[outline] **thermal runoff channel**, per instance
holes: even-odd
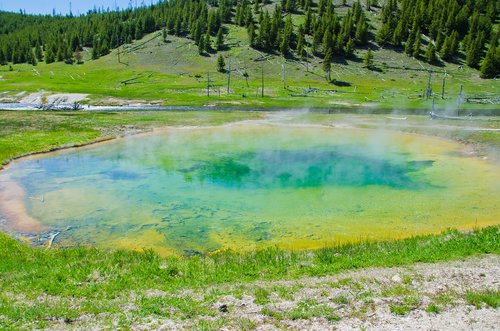
[[[35,228],[61,231],[57,241],[63,246],[84,245],[133,249],[152,248],[163,255],[189,255],[223,249],[246,251],[272,246],[293,249],[316,248],[358,240],[399,238],[412,235],[438,232],[448,228],[471,228],[482,225],[495,224],[500,217],[500,209],[495,198],[500,196],[500,166],[486,160],[465,156],[461,144],[436,138],[377,130],[339,129],[319,126],[241,125],[194,128],[173,128],[93,146],[29,159],[14,164],[3,173],[21,192],[17,205],[22,204],[24,213],[10,211],[12,227],[29,217]]]

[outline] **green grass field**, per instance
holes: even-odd
[[[332,83],[327,83],[320,58],[312,58],[309,64],[296,60],[287,60],[277,55],[268,55],[264,61],[257,61],[263,55],[249,47],[245,29],[231,25],[225,40],[228,49],[220,53],[226,58],[226,70],[231,65],[231,82],[228,94],[227,88],[228,74],[216,72],[217,53],[200,57],[196,45],[188,39],[169,36],[166,44],[156,32],[120,49],[120,62],[118,62],[118,50],[97,60],[89,60],[89,49],[85,53],[86,63],[70,65],[62,63],[30,65],[14,65],[11,72],[8,66],[0,66],[0,97],[4,100],[20,100],[22,93],[42,92],[82,93],[89,94],[88,103],[109,105],[131,102],[139,102],[169,105],[260,107],[312,107],[333,108],[360,107],[394,109],[417,108],[430,109],[432,102],[421,97],[426,88],[430,69],[434,71],[431,81],[436,100],[436,107],[440,109],[453,110],[457,107],[460,89],[463,85],[464,97],[477,96],[489,97],[498,96],[500,84],[497,80],[486,80],[479,78],[479,72],[458,63],[439,66],[432,66],[393,50],[379,49],[374,52],[376,71],[363,68],[362,59],[366,50],[357,50],[357,59],[332,63]],[[469,109],[484,108],[495,109],[494,105],[481,105],[464,103],[460,107]],[[442,80],[446,75],[445,99],[441,99]],[[262,69],[264,69],[264,97],[261,96]],[[210,97],[207,96],[208,75],[210,75]],[[249,75],[248,86],[244,76],[245,71]],[[286,81],[282,81],[284,70]]]
[[[241,295],[247,291],[241,284],[262,280],[294,279],[305,276],[322,276],[359,268],[372,267],[405,266],[416,262],[432,262],[453,260],[486,253],[500,254],[499,226],[495,226],[468,233],[449,231],[439,235],[425,236],[391,242],[361,243],[312,251],[295,252],[272,249],[250,253],[223,252],[211,255],[186,258],[159,258],[154,252],[109,251],[85,248],[58,250],[33,249],[0,233],[0,328],[5,329],[17,329],[50,328],[51,323],[62,320],[68,329],[73,321],[88,316],[101,319],[101,326],[127,328],[142,318],[166,318],[174,320],[194,320],[203,316],[216,316],[220,313],[213,303],[229,295]],[[305,319],[332,314],[331,309],[321,306],[317,307],[309,302],[307,306],[299,306],[287,316],[292,319]],[[196,291],[217,284],[240,284],[227,292],[213,291],[201,301],[189,296],[177,296],[184,291]],[[466,299],[472,304],[480,306],[482,302],[494,307],[498,306],[498,291],[485,293],[469,292]],[[263,304],[269,301],[270,293],[257,287],[255,302]],[[406,306],[391,306],[394,314],[407,314]],[[210,324],[205,328],[195,325],[194,329],[218,329],[223,326]],[[166,294],[157,297],[151,294],[157,292]],[[331,322],[339,319],[331,315]],[[133,309],[126,308],[128,304],[133,304]],[[284,317],[274,316],[278,320]]]

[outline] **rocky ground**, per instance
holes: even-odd
[[[167,293],[157,289],[141,293],[131,293],[117,302],[122,310],[115,315],[81,316],[73,321],[51,321],[48,329],[86,329],[119,328],[124,325],[133,330],[178,330],[182,329],[211,330],[434,330],[498,330],[500,319],[499,301],[500,275],[500,255],[486,255],[465,260],[432,264],[416,264],[408,267],[363,269],[326,277],[313,277],[290,280],[221,285],[172,293]],[[154,314],[145,314],[142,306],[147,302],[165,302]],[[183,308],[177,303],[185,299],[187,306]],[[177,302],[176,307],[169,306],[168,302]],[[103,320],[111,324],[103,325]]]

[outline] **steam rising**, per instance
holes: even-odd
[[[57,238],[65,243],[87,244],[137,249],[152,248],[164,254],[191,254],[219,249],[249,250],[275,245],[288,248],[304,248],[323,247],[326,243],[373,238],[392,238],[441,230],[450,227],[465,227],[498,222],[500,211],[495,198],[500,196],[500,169],[497,165],[473,158],[462,157],[463,146],[452,142],[424,136],[399,133],[391,130],[411,130],[423,120],[393,120],[383,116],[321,115],[308,113],[306,109],[299,112],[273,112],[264,119],[218,127],[174,128],[149,135],[133,137],[106,144],[64,152],[20,162],[7,169],[5,173],[24,188],[27,197],[45,197],[41,199],[27,199],[26,208],[30,215],[49,228],[62,232]]]

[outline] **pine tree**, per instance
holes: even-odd
[[[207,28],[210,32],[210,34],[214,34],[218,29],[218,25],[216,11],[214,10],[210,10],[207,20]]]
[[[496,9],[499,3],[495,4],[495,0],[489,0],[488,3],[486,11],[486,15],[489,17],[492,22],[495,22],[497,14]]]
[[[243,25],[243,10],[240,2],[238,2],[236,7],[235,16],[235,24],[241,26]]]
[[[331,62],[333,54],[331,48],[330,48],[326,50],[325,56],[323,62],[323,69],[325,72],[327,81],[330,82],[331,80],[331,76],[330,78],[331,72]]]
[[[322,32],[320,24],[317,24],[317,26],[314,30],[313,36],[312,47],[313,54],[318,54],[319,48],[321,44],[322,38]]]
[[[216,40],[216,49],[220,51],[221,50],[223,49],[224,41],[224,37],[222,27],[220,27],[217,33]]]
[[[245,19],[244,21],[245,27],[247,27],[254,22],[254,18],[251,10],[249,6],[246,7],[245,15]]]
[[[444,35],[441,31],[438,31],[435,43],[436,49],[436,51],[441,52],[441,50],[445,41],[446,37]]]
[[[365,15],[361,15],[360,18],[356,24],[356,29],[355,36],[356,40],[360,45],[364,45],[367,43],[368,39],[368,25],[364,16]]]
[[[379,30],[376,36],[376,42],[381,46],[389,44],[389,43],[391,39],[391,35],[390,26],[389,22],[386,23],[385,22]]]
[[[37,64],[37,60],[35,55],[32,50],[29,50],[29,59],[28,61],[31,65],[36,66]]]
[[[201,55],[205,54],[206,52],[205,38],[202,36],[200,36],[200,38],[198,42],[198,53]]]
[[[421,35],[419,30],[415,38],[415,41],[413,45],[412,57],[417,58],[420,56],[421,48]]]
[[[349,39],[346,45],[346,47],[345,54],[346,58],[354,58],[354,41],[353,43],[352,39]]]
[[[224,73],[225,71],[225,62],[224,57],[220,54],[217,60],[217,64],[216,68],[218,72]]]
[[[56,54],[56,58],[57,62],[60,62],[64,60],[64,52],[62,48],[62,44],[61,46],[60,44]]]
[[[434,45],[432,42],[428,45],[425,56],[428,63],[435,63],[437,60],[436,54],[436,50]]]
[[[67,64],[73,64],[73,53],[71,49],[71,47],[68,43],[68,45],[65,45],[63,49],[63,61]]]
[[[182,19],[179,15],[175,21],[174,27],[174,31],[175,35],[179,36],[181,35],[183,31],[182,30]]]
[[[336,52],[338,54],[343,54],[344,52],[344,43],[345,45],[344,39],[345,39],[342,35],[338,35],[337,38],[334,39],[334,52]]]
[[[482,78],[494,78],[500,74],[500,46],[495,47],[492,45],[488,51],[485,57],[482,62],[480,70]]]
[[[365,53],[365,56],[363,62],[364,67],[369,68],[367,69],[372,69],[373,67],[373,60],[374,56],[373,55],[371,49],[367,49],[369,50]]]
[[[304,38],[303,34],[299,32],[298,36],[297,47],[297,53],[301,59],[303,54],[305,45],[304,44]]]
[[[211,39],[208,29],[204,37],[205,38],[204,42],[204,46],[205,52],[209,53],[211,50],[212,49],[211,44]]]
[[[162,31],[162,36],[164,44],[165,43],[167,42],[167,30],[165,26]]]
[[[258,14],[259,12],[259,0],[254,0],[254,7],[253,9],[255,14]]]
[[[413,34],[414,33],[410,33],[410,34],[405,44],[405,48],[404,50],[407,55],[410,56],[413,54],[413,47],[415,42],[415,38]]]
[[[100,50],[100,55],[103,56],[109,54],[110,50],[109,48],[108,41],[105,39],[104,39],[101,45]]]
[[[296,8],[296,1],[294,0],[286,0],[285,4],[284,9],[286,12],[291,13],[295,12]]]
[[[255,27],[253,23],[252,24],[251,23],[247,29],[247,30],[249,41],[251,47],[256,47],[256,38]]]
[[[53,52],[51,48],[50,48],[46,51],[45,56],[45,62],[48,64],[53,63],[55,61],[55,57]]]
[[[445,37],[445,38],[440,51],[440,55],[442,59],[447,61],[451,59],[452,57],[451,43],[451,39],[449,36]]]
[[[73,51],[80,50],[81,48],[80,41],[78,35],[73,35],[71,38],[71,50]]]
[[[471,67],[477,68],[479,65],[482,56],[484,44],[484,33],[485,32],[481,31],[478,37],[471,42],[468,48],[466,56],[466,60],[467,64]]]
[[[35,48],[35,55],[38,61],[42,61],[43,59],[43,52],[41,47],[40,44],[37,44]]]
[[[459,46],[458,33],[456,30],[454,30],[451,35],[450,40],[450,51],[451,57],[455,56],[455,55],[458,51]]]
[[[280,45],[280,50],[283,56],[286,57],[289,55],[293,36],[293,22],[292,24],[291,16],[289,15],[285,24],[285,27],[282,35],[282,39]]]
[[[96,37],[94,37],[92,45],[92,53],[91,55],[93,60],[94,60],[98,59],[100,55],[99,44],[99,39]]]
[[[327,29],[324,35],[323,36],[322,44],[322,48],[326,55],[326,51],[333,48],[335,43],[333,37],[333,35],[330,29],[327,28]]]
[[[403,25],[403,21],[401,20],[394,31],[392,38],[392,44],[397,47],[401,47],[403,41],[404,35],[404,31],[405,27]]]
[[[6,56],[2,48],[0,48],[0,65],[2,65],[2,66],[7,64],[8,63],[6,57]]]

